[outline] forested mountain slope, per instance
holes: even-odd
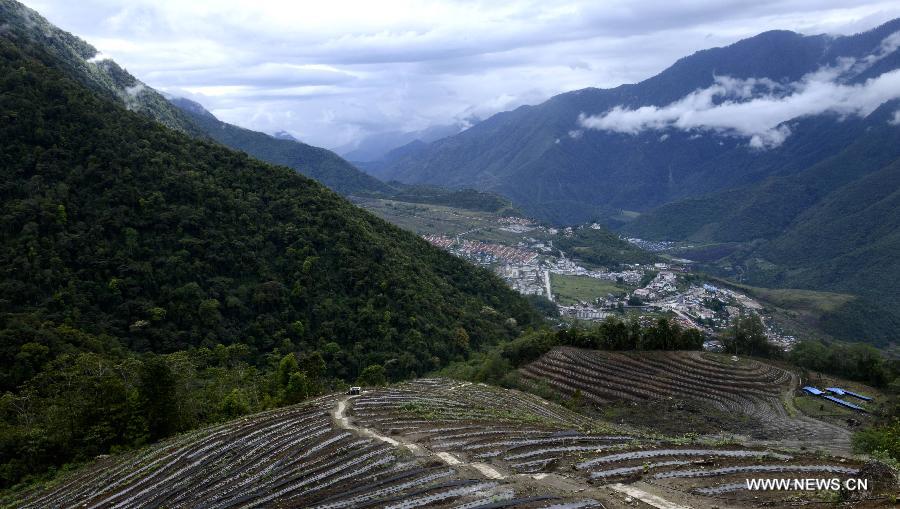
[[[52,466],[105,453],[112,447],[140,444],[214,419],[262,408],[313,392],[331,377],[353,381],[366,366],[377,365],[390,380],[421,374],[482,345],[511,337],[539,319],[527,302],[492,274],[456,258],[350,204],[330,190],[288,168],[271,166],[211,142],[189,138],[88,89],[50,50],[9,27],[0,36],[0,365],[0,487]],[[310,364],[300,372],[292,355],[277,363],[286,352],[310,354]],[[164,358],[132,352],[178,352]],[[280,376],[260,376],[271,371],[275,362]]]
[[[225,145],[245,152],[267,162],[288,166],[342,194],[390,192],[390,187],[363,172],[330,151],[298,142],[280,139],[218,121],[195,103],[177,102],[173,104],[162,95],[133,76],[111,59],[104,57],[91,45],[79,38],[54,26],[36,12],[13,0],[0,0],[0,19],[4,31],[15,30],[19,37],[41,45],[69,75],[97,92],[120,102],[130,110],[143,114],[165,125],[202,139],[213,139]]]
[[[713,87],[724,77],[736,80],[762,80],[776,88],[798,83],[815,72],[851,59],[874,63],[845,79],[844,84],[856,84],[900,67],[900,55],[890,43],[900,29],[899,19],[867,32],[848,37],[807,36],[785,31],[766,32],[726,47],[704,50],[682,59],[658,75],[641,82],[609,89],[585,89],[559,95],[539,105],[523,107],[496,115],[455,136],[440,140],[396,158],[377,174],[386,180],[456,186],[468,186],[503,193],[526,212],[544,219],[568,223],[616,215],[619,210],[647,211],[663,204],[756,183],[773,176],[791,175],[840,152],[856,139],[864,120],[854,116],[838,117],[831,115],[800,118],[791,122],[791,135],[779,146],[762,151],[749,145],[747,139],[721,133],[675,129],[649,129],[634,133],[585,128],[579,120],[582,115],[601,115],[616,107],[628,110],[646,106],[665,107],[695,92]],[[719,100],[735,100],[729,96]]]
[[[738,242],[742,246],[721,262],[740,267],[744,280],[754,285],[820,289],[854,294],[862,296],[825,320],[826,329],[837,337],[883,342],[895,341],[900,323],[900,294],[894,280],[900,269],[896,261],[900,231],[900,209],[895,202],[900,186],[900,128],[890,122],[900,102],[890,101],[863,120],[844,119],[846,131],[857,136],[844,150],[793,175],[774,177],[737,189],[668,204],[641,216],[623,228],[628,234],[652,239],[685,239],[702,242]]]
[[[191,140],[97,97],[60,72],[40,48],[21,49],[22,41],[13,42],[4,35],[2,116],[3,224],[3,292],[5,315],[36,324],[65,323],[91,334],[110,334],[136,350],[166,351],[212,342],[244,342],[263,352],[285,337],[301,342],[334,341],[370,352],[412,352],[449,355],[449,331],[460,325],[468,330],[474,344],[509,333],[505,320],[512,317],[525,325],[533,316],[523,300],[486,271],[477,269],[368,214],[306,178],[206,142]]]
[[[185,98],[174,98],[169,101],[179,108],[191,119],[192,123],[206,135],[228,147],[242,151],[263,161],[292,168],[309,177],[319,181],[342,195],[357,194],[391,194],[394,190],[388,185],[361,171],[331,151],[321,148],[311,146],[295,140],[275,138],[264,133],[249,130],[220,121],[200,105]]]

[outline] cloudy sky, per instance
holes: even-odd
[[[639,81],[659,72],[678,58],[704,48],[725,45],[768,29],[788,29],[804,33],[853,34],[900,16],[900,4],[894,1],[771,0],[593,0],[556,2],[545,0],[480,1],[252,0],[24,0],[53,23],[84,38],[154,88],[194,98],[224,121],[267,132],[284,129],[308,143],[331,148],[351,143],[373,133],[396,130],[408,131],[485,116],[524,104],[536,104],[557,93],[590,86],[605,87]]]
[[[650,105],[633,109],[619,106],[593,116],[580,115],[579,124],[584,128],[634,134],[649,130],[665,131],[672,128],[693,132],[696,136],[701,132],[709,132],[745,138],[752,149],[766,149],[779,146],[792,134],[789,121],[800,117],[830,113],[842,116],[852,115],[867,116],[887,101],[900,98],[900,68],[863,80],[853,80],[880,61],[900,50],[900,30],[885,37],[871,53],[854,58],[844,57],[833,63],[827,63],[792,83],[776,82],[768,78],[735,79],[729,76],[717,76],[712,86],[696,90],[669,104],[660,106]],[[900,114],[899,110],[889,123],[896,124]]]

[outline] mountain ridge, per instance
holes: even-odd
[[[286,165],[319,181],[343,194],[390,192],[390,187],[361,171],[332,152],[293,140],[298,146],[285,144],[291,140],[282,140],[260,133],[221,122],[196,102],[187,103],[157,91],[132,75],[114,61],[105,57],[94,47],[82,39],[51,24],[38,13],[14,0],[0,0],[0,18],[13,27],[19,27],[19,36],[48,47],[60,65],[64,65],[69,73],[94,90],[120,102],[128,109],[145,115],[168,127],[201,139],[214,139],[234,148],[248,152],[274,164]]]
[[[228,147],[242,151],[263,161],[292,168],[304,175],[319,181],[342,195],[363,194],[389,194],[394,191],[392,187],[365,173],[329,150],[305,144],[295,139],[280,138],[223,122],[196,102],[185,98],[171,98],[169,101],[187,115],[194,126],[210,138]]]
[[[525,106],[490,117],[461,134],[430,144],[426,148],[400,158],[378,175],[386,180],[453,186],[469,186],[506,195],[528,213],[547,220],[564,223],[583,222],[601,216],[615,215],[617,209],[645,211],[671,201],[725,189],[744,178],[748,183],[773,163],[791,164],[749,149],[739,138],[707,134],[697,138],[682,132],[646,132],[634,135],[584,129],[576,123],[580,114],[598,114],[615,107],[664,106],[694,91],[714,84],[716,74],[742,79],[765,76],[779,83],[793,82],[841,57],[858,58],[877,50],[881,40],[900,29],[900,20],[894,20],[870,31],[852,36],[807,36],[785,31],[767,32],[726,47],[704,50],[683,58],[659,74],[641,82],[608,89],[589,88],[560,94],[537,106]],[[857,78],[900,64],[900,57],[894,52]],[[739,172],[719,171],[724,159]],[[669,144],[659,140],[662,134],[669,134]],[[568,201],[573,206],[570,212],[561,206]]]
[[[220,420],[297,402],[375,371],[385,381],[418,376],[542,322],[534,309],[495,275],[444,252],[420,238],[359,209],[333,191],[290,168],[268,164],[215,142],[169,128],[149,116],[126,108],[118,98],[86,84],[66,59],[14,26],[0,33],[0,263],[0,392],[0,489],[41,479],[62,467],[144,444]]]
[[[466,185],[506,196],[527,215],[562,224],[589,221],[602,221],[627,235],[649,239],[727,244],[723,257],[707,268],[722,276],[737,277],[752,285],[848,292],[861,297],[825,318],[831,334],[846,339],[861,339],[884,344],[896,339],[895,325],[900,322],[900,293],[877,267],[896,275],[900,269],[890,262],[897,214],[888,207],[889,196],[879,202],[883,229],[873,234],[871,210],[858,211],[840,196],[892,191],[900,150],[900,129],[896,124],[900,94],[887,95],[877,107],[845,113],[838,110],[799,115],[776,126],[777,142],[755,148],[751,136],[725,130],[679,127],[676,123],[629,128],[586,128],[585,117],[601,118],[613,111],[652,114],[709,90],[737,88],[733,94],[715,97],[710,106],[767,98],[773,103],[801,92],[808,83],[845,89],[850,96],[865,93],[864,87],[883,76],[895,76],[900,69],[900,18],[851,36],[803,35],[786,31],[769,31],[725,47],[703,50],[680,59],[660,74],[638,83],[607,89],[589,88],[558,95],[537,106],[525,106],[490,117],[462,134],[399,154],[381,174],[399,181],[457,186]],[[887,189],[877,189],[878,175]],[[835,230],[830,224],[843,224],[844,230]]]

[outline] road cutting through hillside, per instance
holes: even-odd
[[[534,483],[555,490],[563,490],[591,496],[603,496],[600,487],[593,487],[556,473],[522,474],[507,475],[491,465],[480,462],[466,462],[456,455],[446,451],[434,452],[421,445],[403,441],[383,435],[370,428],[357,426],[346,416],[347,404],[352,396],[340,398],[332,411],[332,418],[340,428],[381,441],[396,447],[404,447],[417,457],[430,457],[451,466],[475,470],[486,478],[493,480],[511,480],[529,484]],[[605,487],[621,494],[640,501],[649,506],[658,509],[691,509],[690,506],[673,503],[663,498],[632,486],[617,484],[605,486]]]
[[[690,507],[674,503],[655,495],[642,490],[636,487],[619,483],[616,483],[609,486],[612,490],[625,494],[646,504],[659,509],[691,509]]]
[[[340,399],[332,413],[333,418],[340,428],[355,432],[362,435],[382,441],[396,447],[404,447],[416,456],[430,456],[450,466],[469,466],[477,470],[487,477],[493,479],[502,479],[506,477],[491,466],[481,463],[465,463],[453,454],[448,452],[441,452],[435,453],[418,444],[403,442],[381,434],[370,428],[355,426],[346,415],[347,402],[352,398],[348,396]]]

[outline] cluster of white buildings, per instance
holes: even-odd
[[[670,271],[660,271],[654,278],[654,279],[643,288],[638,289],[633,292],[634,296],[638,297],[642,300],[656,300],[663,297],[677,292],[677,277],[675,273]]]
[[[761,313],[764,307],[747,295],[725,288],[720,288],[710,284],[683,286],[679,289],[679,274],[687,271],[683,266],[658,263],[651,265],[626,265],[617,271],[587,269],[554,248],[552,239],[541,241],[527,236],[515,246],[473,241],[441,235],[425,235],[425,240],[480,265],[491,266],[515,290],[524,295],[539,295],[555,300],[550,287],[550,274],[587,277],[614,282],[633,287],[639,285],[648,271],[657,271],[655,277],[642,288],[637,288],[628,295],[599,296],[591,302],[583,302],[569,306],[558,305],[560,316],[589,321],[597,321],[629,308],[629,297],[638,297],[645,309],[671,312],[684,327],[694,327],[711,334],[726,329],[736,317],[749,313]],[[522,234],[537,229],[552,234],[573,234],[572,227],[560,230],[535,225],[528,220],[519,218],[502,218],[503,230]],[[797,338],[784,334],[769,321],[763,320],[770,340],[788,350]],[[649,243],[640,239],[626,239],[644,249],[658,251],[671,248],[671,243],[659,242]]]
[[[561,316],[574,318],[582,320],[589,320],[591,321],[602,320],[611,315],[609,311],[602,310],[592,306],[583,304],[571,306],[558,306],[559,310]]]
[[[625,238],[626,241],[644,250],[652,252],[664,252],[676,247],[676,243],[669,241],[653,241],[636,238]]]
[[[535,261],[538,255],[530,250],[512,246],[469,240],[438,235],[423,235],[424,239],[434,245],[481,265],[491,265],[495,263],[506,263],[529,264]]]
[[[498,228],[502,231],[521,234],[529,232],[537,228],[531,220],[525,218],[515,217],[503,217],[499,219],[499,224],[505,225]]]
[[[788,351],[798,339],[794,336],[785,334],[771,320],[767,320],[762,313],[763,307],[760,303],[745,294],[726,288],[722,288],[709,284],[698,285],[692,285],[683,291],[678,291],[660,299],[647,302],[650,306],[674,313],[681,323],[695,327],[709,333],[723,330],[730,326],[735,319],[746,314],[759,314],[763,321],[769,341]],[[645,294],[639,289],[633,293],[637,295]]]
[[[497,268],[497,273],[515,290],[524,295],[541,295],[551,298],[547,290],[545,282],[546,275],[544,270],[537,264],[505,264]]]

